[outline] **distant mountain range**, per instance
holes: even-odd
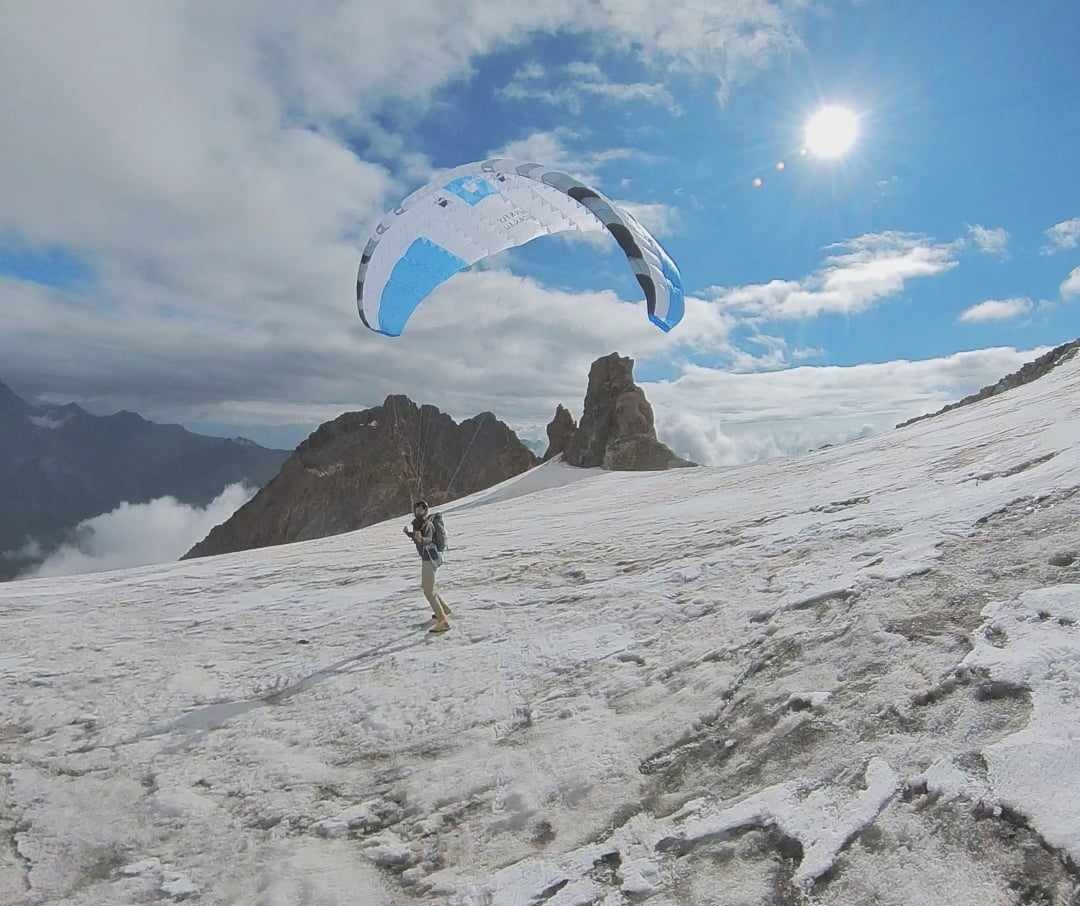
[[[229,484],[241,481],[263,490],[184,556],[197,557],[316,538],[359,528],[408,511],[413,497],[423,493],[434,505],[487,488],[537,464],[540,445],[524,444],[506,424],[487,412],[459,424],[433,406],[419,406],[404,396],[389,396],[382,406],[343,415],[321,426],[294,452],[267,449],[243,438],[225,439],[194,434],[180,426],[155,424],[130,411],[97,417],[76,406],[32,406],[0,382],[0,579],[10,578],[27,563],[11,556],[31,539],[47,549],[60,543],[80,521],[113,510],[123,502],[140,503],[168,495],[190,505],[207,505]],[[549,445],[545,460],[561,452],[568,464],[619,469],[660,469],[689,466],[656,439],[651,408],[632,378],[633,361],[613,354],[593,363],[580,427],[562,406],[548,428]],[[1038,378],[1080,351],[1080,340],[1064,344],[982,391],[944,408],[943,412],[987,398]]]
[[[111,511],[124,502],[138,503],[169,495],[190,505],[207,505],[229,484],[242,481],[260,487],[276,475],[289,452],[267,449],[243,438],[227,439],[195,434],[178,425],[157,424],[125,410],[109,416],[94,416],[77,405],[47,406],[29,404],[0,382],[0,554],[23,548],[31,538],[46,548],[60,543],[70,529],[85,519]],[[22,565],[10,556],[0,556],[0,578],[11,578]]]

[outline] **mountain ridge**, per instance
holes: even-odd
[[[1055,368],[1068,361],[1080,351],[1080,338],[1060,345],[1024,365],[1016,371],[1003,377],[993,384],[988,385],[956,402],[949,404],[934,412],[912,418],[895,425],[898,430],[925,420],[935,418],[959,408],[977,403],[1026,384],[1045,376]]]
[[[260,486],[274,475],[288,453],[195,433],[177,424],[159,424],[126,410],[99,417],[72,403],[64,405],[33,405],[0,381],[0,553],[20,551],[32,540],[45,552],[59,544],[79,522],[111,511],[122,503],[140,503],[169,495],[188,505],[206,506],[228,485],[239,482]],[[0,557],[0,578],[10,578],[38,557]]]
[[[343,414],[319,427],[286,459],[277,475],[251,500],[180,558],[190,559],[317,538],[357,529],[412,510],[413,500],[422,496],[434,505],[484,489],[536,465],[539,460],[506,424],[487,411],[458,423],[433,405],[418,405],[405,396],[392,394],[379,406]]]

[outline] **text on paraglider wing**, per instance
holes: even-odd
[[[529,216],[524,210],[517,208],[500,216],[497,223],[503,228],[508,230],[528,220]]]

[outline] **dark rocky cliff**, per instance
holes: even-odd
[[[434,505],[484,489],[533,467],[538,460],[509,427],[487,412],[458,424],[432,405],[418,406],[405,396],[389,396],[382,406],[345,414],[319,427],[283,465],[280,472],[262,491],[185,555],[185,559],[323,537],[361,528],[410,511],[414,497],[422,496]]]

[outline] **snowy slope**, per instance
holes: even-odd
[[[448,636],[429,638],[414,553],[396,520],[349,535],[162,567],[0,586],[0,903],[126,904],[171,897],[200,903],[545,906],[797,903],[804,892],[816,903],[1071,903],[1078,893],[1080,819],[1080,564],[1080,359],[1026,387],[901,431],[790,461],[726,470],[582,475],[556,463],[465,502],[447,518],[455,550],[442,578],[455,615]]]

